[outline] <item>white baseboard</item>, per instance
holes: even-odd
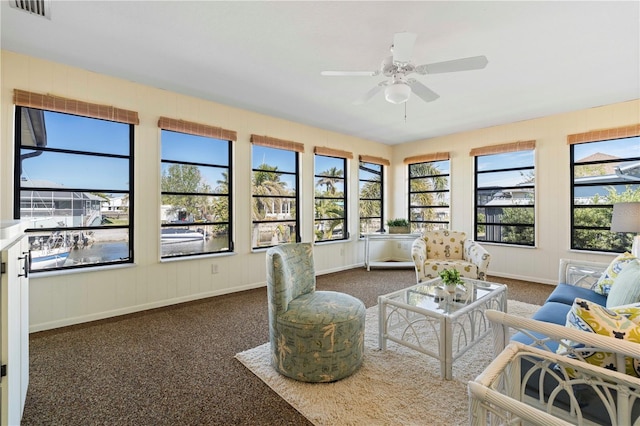
[[[173,305],[208,298],[257,288],[266,287],[266,282],[259,282],[238,287],[179,297],[107,311],[100,312],[48,322],[30,325],[29,333],[42,331],[94,321],[120,316]],[[500,273],[489,271],[487,274],[500,277],[528,281],[554,285],[558,283],[553,280],[546,280],[535,277]],[[356,268],[364,268],[363,262],[358,264],[346,265],[334,268],[327,269],[320,271],[316,271],[317,275],[324,275]]]
[[[545,279],[537,277],[533,277],[520,275],[501,273],[499,272],[487,271],[487,275],[505,278],[532,282],[553,285],[557,285],[557,280],[553,280]]]
[[[364,264],[363,263],[359,263],[359,264],[346,265],[335,268],[332,268],[320,271],[316,271],[316,275],[324,275],[332,273],[339,272],[356,268],[363,268]]]
[[[266,282],[259,282],[247,285],[225,289],[179,297],[117,309],[68,318],[30,325],[29,332],[31,333],[43,331],[100,320],[144,311],[212,297],[258,288],[266,287]],[[348,265],[321,271],[317,271],[317,275],[323,275],[364,266],[361,262],[360,264]]]
[[[201,293],[143,304],[85,315],[67,318],[59,320],[36,324],[31,324],[29,328],[30,333],[42,331],[100,320],[149,310],[207,298],[227,294],[258,288],[267,286],[265,282],[261,282],[227,289]]]

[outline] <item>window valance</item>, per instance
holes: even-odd
[[[627,126],[605,129],[593,130],[588,132],[573,134],[567,136],[567,144],[571,145],[576,144],[608,140],[630,137],[640,136],[640,123]]]
[[[213,126],[187,121],[169,118],[167,117],[160,117],[158,123],[158,127],[162,129],[200,136],[209,137],[222,140],[237,141],[237,133],[234,131]]]
[[[138,125],[139,119],[137,112],[106,105],[97,104],[51,95],[39,94],[18,89],[14,89],[14,105],[71,114],[87,117],[107,120],[115,122]]]
[[[354,155],[350,152],[336,149],[316,146],[314,149],[314,153],[318,155],[330,156],[335,157],[341,158],[352,159]]]
[[[359,157],[359,161],[362,162],[376,164],[388,166],[390,166],[390,161],[386,159],[379,157],[372,156],[366,155],[360,155]]]
[[[304,144],[298,142],[280,139],[268,136],[264,136],[252,134],[251,137],[250,142],[256,145],[293,151],[297,152],[304,153]]]
[[[491,155],[512,152],[522,151],[535,149],[536,144],[536,140],[528,140],[526,141],[520,141],[508,143],[475,148],[470,151],[470,156],[474,156]]]
[[[440,161],[447,160],[451,157],[449,152],[435,152],[437,153],[419,155],[405,158],[404,160],[404,164],[414,164],[418,163]]]

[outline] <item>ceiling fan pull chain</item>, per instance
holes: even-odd
[[[404,119],[406,125],[407,117],[407,102],[405,102],[404,105]]]

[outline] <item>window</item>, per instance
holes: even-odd
[[[347,159],[315,154],[315,173],[314,177],[315,195],[314,241],[319,242],[323,241],[342,240],[349,238],[347,230],[347,194],[345,180]]]
[[[475,240],[479,241],[528,246],[535,246],[535,169],[534,155],[535,141],[529,141],[500,145],[472,150],[475,157]]]
[[[232,141],[166,130],[162,130],[161,138],[161,257],[166,258],[214,253],[233,251],[231,215],[232,200],[231,163]]]
[[[450,216],[450,162],[448,158],[448,153],[442,153],[447,155],[433,156],[423,156],[415,158],[447,158],[439,161],[431,161],[417,162],[408,164],[409,188],[409,220],[412,232],[421,232],[449,228]],[[412,159],[405,159],[406,164]]]
[[[383,215],[384,207],[383,199],[384,177],[384,165],[374,159],[369,159],[361,156],[359,164],[359,205],[360,227],[360,235],[364,234],[384,231],[384,219]]]
[[[252,245],[253,249],[264,248],[281,244],[300,241],[299,230],[298,195],[299,165],[298,150],[285,149],[262,145],[260,143],[268,143],[274,138],[269,138],[252,135]]]
[[[590,251],[623,252],[631,247],[633,233],[614,233],[609,230],[614,202],[640,201],[640,136],[601,140],[595,140],[582,143],[572,140],[598,139],[597,131],[580,135],[570,135],[569,140],[570,145],[572,207],[571,212],[571,248]],[[584,136],[580,138],[571,136]]]
[[[133,124],[106,120],[23,106],[16,102],[15,141],[16,139],[14,210],[14,217],[29,220],[28,240],[31,253],[30,268],[32,272],[133,262]],[[34,95],[42,99],[49,99],[54,108],[57,98]],[[91,105],[77,102],[73,105]]]

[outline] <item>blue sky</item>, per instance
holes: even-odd
[[[477,156],[478,164],[478,171],[482,171],[521,167],[529,167],[534,165],[534,150],[525,150],[523,151],[519,151],[493,155]]]
[[[574,145],[574,154],[577,161],[596,153],[602,153],[617,157],[624,158],[640,157],[640,137],[635,137],[622,140],[615,140],[592,143],[578,144]]]
[[[126,159],[57,153],[45,153],[23,161],[23,176],[34,180],[39,179],[46,180],[72,188],[82,188],[128,190],[128,163]],[[126,156],[129,152],[129,125],[45,111],[48,147],[52,148],[87,151]],[[161,139],[162,158],[169,160],[191,161],[226,166],[229,160],[229,142],[163,130]],[[622,158],[640,157],[640,137],[627,139],[574,145],[575,157],[578,160],[598,152]],[[263,163],[278,167],[280,171],[295,172],[295,152],[252,145],[252,167],[256,168]],[[527,167],[534,163],[534,151],[520,151],[511,153],[478,157],[479,171],[514,167]],[[523,180],[519,172],[482,177],[482,185],[513,185]],[[330,157],[315,156],[315,173],[320,173],[333,167],[342,168],[342,160]],[[201,167],[201,172],[210,185],[215,186],[217,181],[222,179],[224,168]],[[282,178],[291,189],[295,187],[293,180],[285,174]],[[449,162],[437,162],[443,173],[450,172],[442,168]],[[27,148],[23,153],[30,152]]]
[[[252,168],[256,169],[262,164],[267,164],[271,166],[277,166],[278,170],[281,171],[295,172],[295,159],[296,153],[292,151],[265,147],[258,145],[252,145]]]
[[[129,185],[128,164],[127,159],[45,152],[38,156],[25,159],[22,164],[22,176],[34,180],[45,180],[68,187],[81,188],[127,190]],[[47,135],[47,147],[52,148],[106,153],[116,155],[129,155],[129,125],[45,111],[44,115]],[[24,148],[23,153],[32,152]]]
[[[485,171],[512,168],[521,167],[533,167],[535,163],[534,150],[525,150],[523,151],[510,152],[501,154],[480,156],[477,157],[478,167],[478,171]],[[512,171],[488,173],[478,174],[478,187],[490,187],[492,186],[505,187],[515,186],[527,179],[520,174],[524,172],[528,174],[529,170],[522,171]]]

